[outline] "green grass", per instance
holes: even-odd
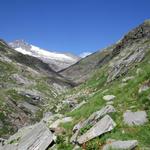
[[[146,91],[139,94],[138,91],[142,83],[150,79],[150,64],[146,63],[149,61],[150,56],[150,52],[148,52],[147,56],[142,63],[139,63],[134,66],[136,67],[131,68],[128,73],[124,76],[122,76],[117,80],[116,80],[111,83],[105,84],[105,82],[107,78],[107,74],[104,73],[107,71],[107,66],[105,66],[95,73],[95,74],[90,80],[83,84],[74,91],[74,94],[79,92],[81,89],[88,90],[95,93],[91,96],[87,95],[86,99],[89,102],[77,110],[70,112],[66,113],[67,116],[72,116],[75,120],[71,123],[67,123],[62,125],[66,130],[67,132],[65,136],[71,137],[72,133],[72,129],[74,125],[78,123],[78,122],[87,118],[94,112],[98,110],[104,106],[105,104],[104,100],[102,98],[104,95],[111,94],[115,95],[116,97],[114,101],[114,106],[117,111],[118,112],[114,113],[110,114],[110,115],[115,122],[116,122],[117,126],[115,129],[88,142],[84,145],[82,146],[86,146],[86,150],[96,150],[100,149],[101,146],[105,144],[107,139],[126,140],[138,140],[139,144],[137,149],[141,149],[145,147],[149,147],[150,149],[150,141],[149,143],[150,135],[150,121],[144,125],[138,126],[129,127],[123,123],[123,113],[127,110],[137,111],[140,110],[144,110],[147,112],[148,116],[148,120],[150,120],[150,89]],[[125,86],[121,87],[123,77],[124,78],[128,76],[133,76],[136,78],[133,80],[129,80]],[[81,130],[81,134],[86,132],[89,128],[87,125],[86,127]],[[136,74],[136,70],[139,68],[143,69],[142,70],[141,74]],[[103,91],[107,91],[104,94]],[[69,93],[73,93],[72,91]]]

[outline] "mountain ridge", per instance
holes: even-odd
[[[67,67],[77,62],[80,58],[81,57],[78,57],[72,54],[66,53],[53,52],[45,50],[31,44],[26,43],[24,40],[17,40],[13,42],[11,42],[10,41],[9,46],[19,52],[23,54],[28,55],[39,58],[40,59],[44,62],[50,65],[50,66],[53,70],[58,71]]]

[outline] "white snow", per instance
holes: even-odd
[[[32,53],[23,49],[19,47],[20,48],[16,48],[15,50],[25,55],[32,55]]]
[[[84,52],[79,55],[82,59],[83,58],[93,53],[90,52]]]
[[[57,60],[62,60],[67,59],[68,61],[70,61],[68,60],[73,61],[73,58],[70,57],[64,54],[59,53],[51,52],[41,49],[38,47],[31,45],[31,50],[37,54],[35,55],[39,55],[41,58],[41,56],[47,58],[49,58]]]

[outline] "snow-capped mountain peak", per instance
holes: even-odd
[[[49,64],[53,70],[58,71],[67,67],[68,67],[73,64],[77,62],[80,58],[71,54],[63,53],[53,52],[45,50],[33,45],[31,45],[27,43],[23,40],[16,40],[16,41],[9,43],[10,47],[11,47],[17,51],[25,55],[28,55],[39,58],[40,59],[44,62]]]

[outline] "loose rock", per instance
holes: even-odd
[[[110,142],[103,147],[103,150],[117,149],[122,150],[131,150],[137,146],[138,145],[138,141],[136,140],[130,140],[126,141],[114,141]]]
[[[115,96],[113,95],[106,95],[102,98],[106,101],[110,101],[114,100]]]
[[[147,119],[147,115],[145,111],[142,111],[132,112],[129,110],[125,112],[123,116],[124,120],[124,123],[130,126],[137,125],[142,125],[148,121]]]
[[[80,129],[86,127],[84,126],[89,125],[93,126],[98,121],[105,115],[109,113],[116,112],[115,108],[113,106],[109,105],[108,105],[104,107],[98,111],[93,113],[88,119],[84,121],[80,121],[79,123],[74,126],[73,131],[74,133],[70,140],[71,143],[76,143],[76,142]]]
[[[99,121],[90,129],[84,134],[80,136],[77,140],[78,143],[81,144],[82,144],[94,138],[103,134],[112,130],[113,130],[116,125],[116,124],[111,118],[109,115],[107,115],[104,117]]]

